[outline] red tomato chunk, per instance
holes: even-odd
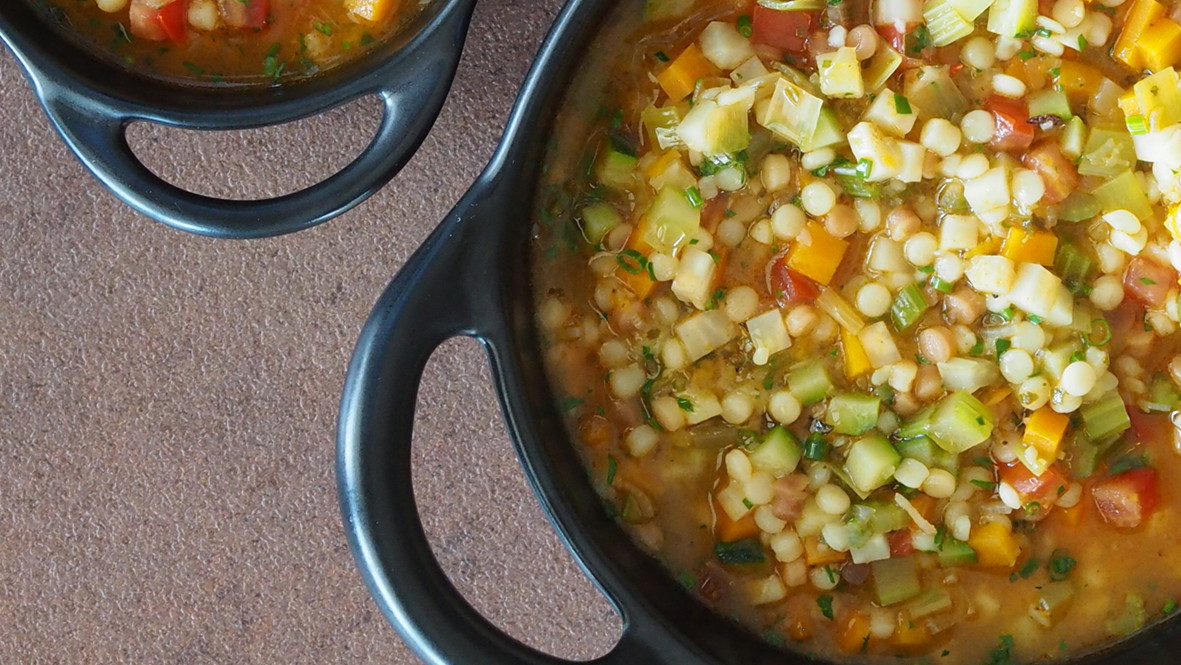
[[[1053,204],[1063,201],[1079,186],[1079,176],[1073,163],[1063,155],[1056,140],[1038,142],[1022,159],[1025,166],[1037,172],[1045,184],[1045,194],[1043,200],[1048,203]]]
[[[985,107],[993,114],[996,126],[996,133],[990,145],[998,151],[1023,152],[1031,146],[1035,135],[1035,128],[1028,123],[1029,116],[1026,104],[1020,101],[993,94],[988,98]]]
[[[753,30],[752,41],[796,53],[803,53],[807,51],[808,41],[811,32],[814,16],[812,12],[798,11],[783,11],[766,8],[760,5],[755,5],[752,16]]]
[[[804,302],[809,303],[815,300],[819,295],[819,290],[811,280],[786,266],[782,258],[775,261],[770,270],[769,279],[769,286],[779,305],[785,307],[792,303]]]
[[[1092,489],[1093,500],[1100,514],[1106,523],[1115,527],[1128,528],[1137,527],[1151,515],[1156,506],[1158,497],[1156,472],[1151,468],[1140,468],[1117,474],[1100,480]]]
[[[1124,275],[1124,286],[1126,291],[1131,298],[1152,308],[1159,308],[1163,306],[1169,290],[1177,283],[1177,274],[1170,268],[1145,257],[1138,256],[1129,263]]]

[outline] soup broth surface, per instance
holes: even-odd
[[[1177,412],[1181,402],[1178,287],[1181,186],[1181,8],[1154,0],[988,2],[651,0],[620,3],[591,49],[556,124],[534,213],[533,276],[538,328],[554,397],[594,486],[629,533],[696,597],[766,641],[837,662],[967,665],[1054,662],[1099,648],[1167,619],[1181,597],[1181,464]]]

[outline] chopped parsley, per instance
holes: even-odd
[[[1051,579],[1055,581],[1061,581],[1066,579],[1070,573],[1077,565],[1077,561],[1073,558],[1063,549],[1058,549],[1053,552],[1049,561],[1048,568],[1050,572]]]
[[[833,597],[828,594],[820,594],[817,599],[817,603],[822,615],[829,620],[833,620],[834,616],[833,607],[832,608]]]
[[[690,413],[694,411],[694,406],[692,402],[688,399],[683,397],[677,397],[676,402],[679,408],[683,410]]]
[[[606,480],[607,485],[613,485],[618,468],[618,464],[616,458],[612,455],[608,455],[607,465]]]

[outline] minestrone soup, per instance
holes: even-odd
[[[1156,0],[651,0],[621,4],[568,96],[541,182],[535,221],[534,275],[537,322],[556,400],[598,491],[633,536],[697,597],[769,641],[841,662],[1004,664],[1069,658],[1134,633],[1175,611],[1181,594],[1181,435],[1181,345],[1178,276],[1181,258],[1181,6]]]
[[[65,30],[74,32],[130,68],[162,77],[212,84],[245,83],[270,84],[327,70],[365,52],[373,43],[388,37],[432,0],[36,0],[48,8]]]

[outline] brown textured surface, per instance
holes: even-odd
[[[417,663],[377,611],[353,566],[338,518],[332,467],[336,409],[347,359],[359,328],[380,289],[475,177],[491,152],[532,55],[560,3],[556,0],[482,0],[455,87],[431,137],[406,171],[370,201],[336,221],[294,236],[255,242],[212,241],[174,231],[130,212],[88,176],[49,127],[11,55],[0,51],[0,253],[0,663]],[[619,627],[614,614],[561,549],[524,482],[500,422],[484,359],[475,343],[456,340],[440,350],[428,369],[416,435],[416,487],[439,560],[473,604],[513,635],[552,654],[583,660],[608,650]],[[374,103],[360,103],[314,120],[275,130],[207,135],[136,126],[132,138],[144,160],[171,179],[199,191],[246,196],[292,189],[330,171],[360,149],[374,123]]]

